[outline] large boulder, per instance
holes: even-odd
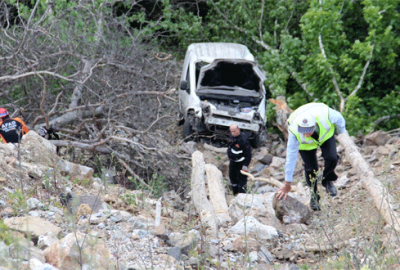
[[[265,225],[261,223],[256,219],[254,217],[248,216],[238,221],[228,232],[231,234],[245,235],[247,234],[251,237],[255,239],[258,239],[262,241],[270,240],[274,240],[278,238],[278,233],[277,229],[271,226]]]
[[[52,223],[38,217],[28,216],[22,217],[16,217],[5,219],[4,220],[5,225],[9,228],[16,231],[24,233],[26,235],[30,235],[33,242],[37,243],[39,236],[46,234],[48,232],[52,233],[58,237],[60,235],[61,229]]]
[[[80,184],[85,186],[89,186],[93,184],[93,178],[92,178],[94,171],[92,168],[85,166],[66,161],[67,160],[59,160],[59,161],[57,165],[59,166],[57,167],[61,174],[70,176],[70,180],[74,181],[75,180],[80,180]]]
[[[76,233],[71,233],[46,249],[44,251],[46,261],[61,270],[80,269],[112,270],[116,269],[116,261],[109,250],[104,243],[104,242],[89,235],[86,235],[78,232]],[[81,262],[81,265],[78,263]]]
[[[23,153],[25,153],[24,157],[24,161],[28,163],[38,163],[43,165],[50,166],[56,164],[58,157],[56,153],[56,146],[36,133],[36,132],[31,130],[25,135],[23,137],[21,141],[21,149]]]
[[[284,223],[286,224],[299,223],[309,224],[311,216],[311,210],[305,205],[299,201],[289,196],[285,199],[278,200],[276,196],[274,196],[273,201],[273,209],[274,207],[276,217]]]
[[[373,145],[382,146],[386,144],[391,138],[386,132],[380,130],[366,136],[365,137],[364,141],[364,145],[368,146],[369,145]]]

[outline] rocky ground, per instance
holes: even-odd
[[[395,231],[386,224],[373,203],[373,199],[362,186],[362,181],[346,157],[342,148],[338,146],[341,159],[336,171],[340,177],[335,184],[339,190],[337,197],[331,198],[321,189],[322,210],[317,212],[308,211],[300,219],[298,215],[287,216],[283,221],[278,219],[273,206],[273,199],[276,188],[261,181],[252,182],[252,194],[241,194],[235,197],[225,190],[230,222],[220,226],[216,237],[207,235],[192,200],[194,190],[190,190],[190,178],[180,188],[163,193],[161,198],[146,190],[131,190],[102,178],[93,177],[93,169],[64,161],[55,155],[55,148],[32,131],[23,140],[19,148],[11,144],[0,144],[1,161],[0,184],[1,221],[0,226],[0,269],[238,269],[396,269],[400,267],[398,258],[399,248]],[[377,132],[364,138],[354,138],[363,156],[370,164],[377,178],[382,181],[392,197],[394,210],[398,212],[399,175],[400,167],[399,138],[383,132]],[[254,149],[250,172],[257,178],[273,178],[279,181],[284,179],[285,144],[278,135],[270,134],[267,144],[259,149]],[[156,146],[163,146],[164,153],[173,154],[189,167],[191,154],[196,150],[200,151],[206,163],[215,165],[224,174],[224,186],[227,187],[227,160],[224,150],[215,148],[203,142],[171,145],[161,138],[156,138]],[[289,195],[307,206],[309,201],[309,193],[303,182],[301,160],[296,164],[295,183],[298,190]],[[73,198],[64,206],[60,203],[59,193],[72,194]],[[180,168],[165,168],[179,175]]]

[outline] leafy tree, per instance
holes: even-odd
[[[399,90],[400,76],[393,71],[400,69],[399,52],[400,37],[399,32],[399,0],[374,1],[370,0],[358,1],[343,0],[277,1],[228,1],[224,0],[216,1],[206,1],[210,8],[202,21],[205,37],[197,36],[203,41],[235,42],[247,45],[255,54],[259,63],[267,73],[267,84],[273,96],[286,95],[290,106],[294,108],[308,102],[323,102],[343,112],[347,119],[349,129],[353,134],[359,131],[368,132],[374,126],[372,122],[382,118],[388,113],[393,116],[400,113],[400,108],[393,106],[392,110],[378,110],[371,114],[373,108],[379,108],[381,100],[397,99],[399,95],[393,95],[393,91]],[[182,40],[196,41],[193,37],[184,31],[181,35]],[[380,122],[380,127],[385,128],[384,123]],[[363,114],[354,117],[355,112]]]

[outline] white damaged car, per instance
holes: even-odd
[[[266,92],[264,86],[265,76],[259,68],[252,55],[246,46],[232,43],[196,43],[189,46],[186,53],[179,90],[179,108],[184,137],[196,137],[213,134],[215,139],[227,139],[229,135],[229,126],[233,123],[237,123],[239,127],[248,137],[253,147],[258,147],[266,140]]]

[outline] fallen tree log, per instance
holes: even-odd
[[[247,176],[248,176],[248,180],[253,181],[260,181],[265,182],[269,184],[279,188],[283,186],[283,183],[273,178],[255,178],[253,175],[242,170],[241,169],[241,173]],[[291,190],[292,192],[296,192],[297,190],[298,189],[294,186],[291,186]]]
[[[400,223],[399,214],[393,210],[391,203],[390,195],[387,188],[383,184],[380,180],[376,178],[374,173],[368,162],[365,161],[365,160],[359,152],[354,142],[346,132],[337,136],[337,139],[341,145],[345,150],[346,157],[354,168],[356,168],[358,176],[362,183],[363,188],[367,190],[372,197],[376,207],[389,225],[397,231],[400,231]]]
[[[210,201],[220,225],[225,226],[229,224],[232,221],[228,211],[228,205],[225,196],[225,189],[223,183],[223,177],[222,173],[215,165],[211,164],[206,164],[205,167],[207,177],[207,181]]]
[[[207,198],[205,183],[205,164],[204,160],[203,155],[200,151],[195,151],[192,155],[192,167],[191,184],[192,196],[194,204],[196,209],[199,214],[202,223],[206,228],[206,234],[212,237],[217,237],[218,231],[218,224],[216,216],[213,208],[210,202]]]

